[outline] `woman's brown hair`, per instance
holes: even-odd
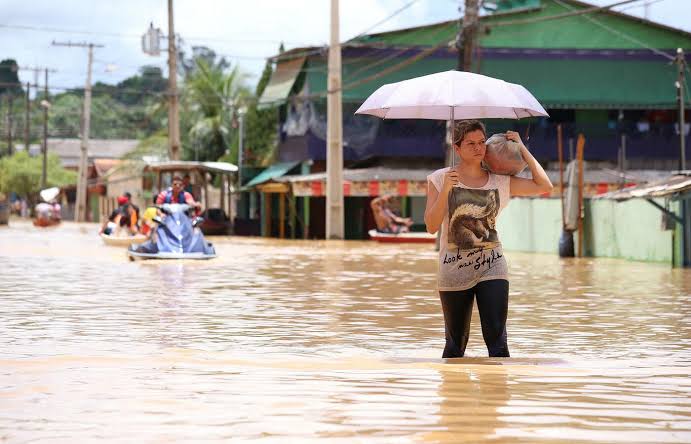
[[[477,120],[463,120],[454,122],[453,135],[454,145],[460,145],[467,134],[474,131],[481,130],[486,137],[486,131],[485,127],[483,123]]]

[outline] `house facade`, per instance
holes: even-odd
[[[585,158],[591,167],[612,173],[603,182],[589,183],[593,195],[607,192],[623,183],[637,183],[650,177],[650,170],[671,170],[679,168],[681,132],[690,143],[688,123],[683,129],[677,125],[677,66],[673,63],[677,48],[691,50],[691,33],[573,0],[531,0],[513,3],[519,7],[481,17],[478,45],[473,56],[473,71],[522,85],[532,92],[550,114],[550,118],[535,118],[524,121],[502,120],[485,120],[490,133],[513,129],[523,134],[531,151],[542,164],[553,169],[557,158],[557,127],[562,126],[564,158],[573,160],[577,135],[585,134]],[[417,120],[385,120],[352,114],[362,102],[381,85],[458,67],[458,54],[455,43],[460,21],[451,20],[424,26],[361,36],[342,45],[342,77],[344,168],[349,169],[378,168],[418,168],[430,171],[445,165],[445,122]],[[325,172],[326,152],[326,126],[327,48],[308,47],[290,50],[277,57],[275,73],[259,102],[266,106],[280,106],[278,162],[303,162],[308,173]],[[310,208],[311,227],[322,225],[314,219],[323,216],[323,197],[312,197],[311,202],[296,203]],[[407,202],[403,205],[414,217],[424,205],[424,197],[401,195]],[[346,197],[346,219],[368,208],[366,201],[358,204]]]

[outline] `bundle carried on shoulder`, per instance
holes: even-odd
[[[483,167],[495,174],[506,175],[517,175],[527,167],[527,164],[523,158],[521,152],[521,144],[507,139],[505,134],[501,133],[493,135],[486,140],[486,153],[483,162]]]

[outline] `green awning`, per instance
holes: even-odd
[[[302,57],[290,60],[278,62],[275,70],[272,74],[270,79],[259,100],[258,104],[259,108],[263,108],[285,102],[296,80],[302,69],[306,57]]]
[[[275,178],[283,176],[300,163],[301,162],[285,162],[274,164],[267,168],[247,183],[243,188],[245,190],[266,182]]]

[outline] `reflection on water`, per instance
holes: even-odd
[[[435,285],[436,253],[425,245],[389,246],[358,242],[311,242],[232,238],[214,238],[219,257],[209,262],[128,262],[122,249],[101,245],[94,225],[65,224],[52,230],[38,230],[26,223],[0,229],[0,336],[4,339],[0,359],[0,441],[43,440],[49,442],[242,440],[316,442],[691,442],[691,303],[691,272],[658,265],[604,259],[560,260],[550,255],[507,254],[511,268],[509,335],[512,359],[487,359],[476,311],[467,353],[470,358],[442,361],[443,322]]]

